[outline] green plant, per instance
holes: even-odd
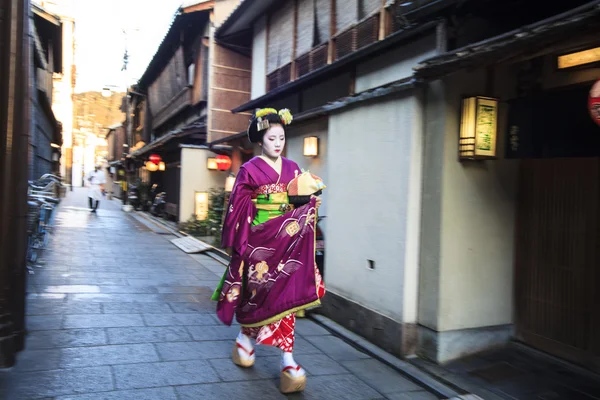
[[[198,220],[196,215],[192,215],[189,220],[182,224],[180,228],[183,231],[193,236],[200,237],[204,237],[209,236],[214,238],[212,245],[219,248],[221,244],[222,220],[225,204],[225,192],[223,188],[213,188],[209,190],[209,204],[207,216],[206,220]]]

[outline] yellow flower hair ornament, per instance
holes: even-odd
[[[288,125],[292,123],[293,117],[289,109],[285,108],[287,109],[281,109],[278,113],[279,116],[283,124]]]
[[[258,118],[260,118],[270,114],[277,114],[277,110],[273,108],[264,108],[259,110],[258,110],[255,115]]]

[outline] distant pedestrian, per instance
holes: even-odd
[[[89,206],[92,213],[96,213],[96,211],[99,206],[100,199],[102,198],[102,193],[106,180],[104,171],[100,169],[99,165],[95,165],[94,171],[90,172],[86,179],[88,183],[88,194]]]

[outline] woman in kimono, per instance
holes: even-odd
[[[231,261],[219,286],[212,297],[218,301],[217,315],[224,324],[231,325],[234,314],[241,327],[232,351],[233,362],[242,367],[251,367],[256,361],[251,339],[255,339],[257,344],[276,346],[282,350],[280,390],[284,393],[303,391],[306,383],[306,373],[293,359],[295,313],[320,304],[320,298],[325,294],[325,288],[315,262],[315,238],[316,212],[320,205],[320,198],[313,196],[306,197],[307,204],[295,207],[289,203],[288,184],[293,181],[296,189],[300,177],[308,179],[309,193],[313,193],[324,187],[318,177],[302,172],[296,163],[281,156],[285,145],[285,125],[291,124],[292,116],[287,108],[278,112],[274,109],[267,108],[257,111],[251,121],[247,132],[250,142],[260,144],[263,153],[242,165],[237,175],[223,227],[222,246],[230,249]]]

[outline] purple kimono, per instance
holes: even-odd
[[[240,168],[231,196],[223,229],[222,241],[223,247],[233,247],[232,258],[225,275],[217,306],[217,315],[224,324],[231,325],[234,314],[241,325],[248,327],[262,326],[278,320],[291,313],[320,304],[320,298],[324,293],[324,287],[315,265],[315,235],[316,217],[315,198],[307,204],[261,223],[253,225],[257,212],[256,198],[261,195],[272,196],[286,193],[288,183],[302,172],[296,163],[282,157],[281,176],[260,157],[255,157]],[[271,209],[278,207],[271,205]]]

